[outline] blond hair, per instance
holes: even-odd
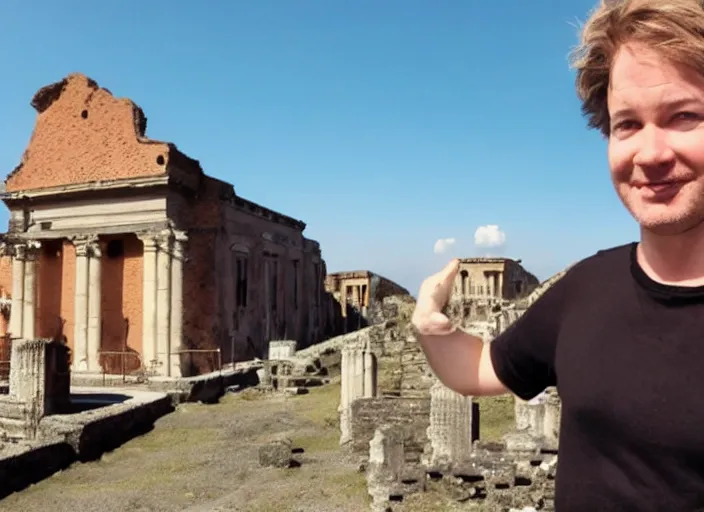
[[[621,45],[627,42],[635,42],[644,44],[672,62],[687,65],[704,76],[704,0],[601,0],[600,5],[593,10],[582,30],[580,43],[571,54],[572,65],[576,70],[576,86],[578,95],[582,103],[582,112],[586,116],[590,127],[599,129],[607,137],[610,131],[610,121],[607,104],[607,96],[611,70],[614,58]]]

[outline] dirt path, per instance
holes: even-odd
[[[353,462],[344,458],[338,446],[337,407],[339,400],[339,385],[330,385],[299,397],[269,396],[265,398],[252,392],[226,396],[218,405],[185,404],[170,415],[159,420],[153,431],[132,441],[92,463],[76,464],[48,479],[0,502],[0,511],[103,512],[245,511],[250,512],[325,511],[357,512],[369,509],[365,481]],[[258,445],[281,435],[291,438],[305,452],[297,456],[302,463],[300,468],[284,469],[261,468],[258,463]]]

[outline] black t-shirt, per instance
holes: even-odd
[[[556,487],[556,512],[685,512],[704,511],[704,287],[680,287],[663,285],[650,279],[636,262],[636,243],[600,252],[574,266],[491,344],[491,356],[498,377],[514,394],[529,400],[548,387],[556,385],[563,402]]]

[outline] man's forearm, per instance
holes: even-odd
[[[445,386],[463,395],[473,395],[478,393],[479,387],[479,370],[484,342],[479,338],[457,329],[454,333],[442,336],[436,336],[418,335],[418,340],[422,347],[431,368]]]

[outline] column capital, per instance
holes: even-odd
[[[3,241],[0,245],[0,257],[7,256],[14,256],[14,244],[11,244],[13,243],[7,241]]]
[[[169,252],[171,248],[174,237],[172,231],[169,229],[165,229],[156,234],[155,238],[158,249],[165,252]]]
[[[179,259],[183,259],[184,254],[185,250],[185,246],[188,240],[187,234],[183,231],[174,232],[173,244],[172,249],[172,253],[173,257]]]
[[[150,231],[146,232],[136,233],[137,238],[143,243],[143,248],[144,252],[152,252],[156,251],[157,247],[156,233]]]
[[[78,235],[70,238],[70,239],[75,248],[77,257],[86,257],[90,256],[99,258],[102,255],[97,235]]]
[[[6,244],[2,250],[4,255],[10,255],[19,260],[32,260],[35,258],[37,250],[41,247],[41,242],[34,240],[29,240],[10,244]]]
[[[185,244],[188,240],[188,235],[186,231],[180,230],[174,230],[173,233],[174,241],[178,242],[181,244]]]

